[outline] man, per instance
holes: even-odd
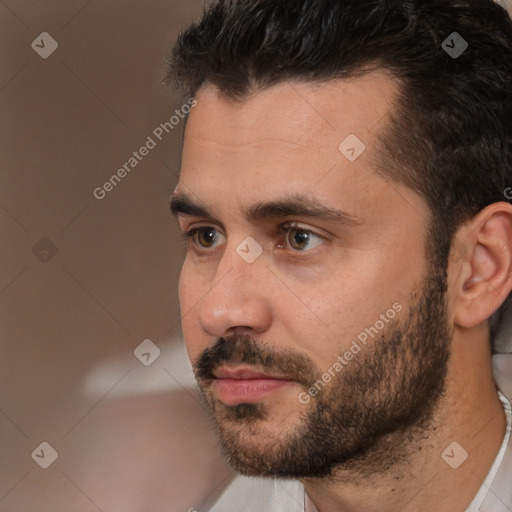
[[[494,381],[491,360],[498,322],[512,288],[512,207],[505,192],[512,182],[512,22],[504,9],[489,0],[390,0],[221,0],[212,5],[199,22],[181,34],[172,55],[166,82],[178,84],[186,97],[196,98],[185,132],[181,175],[170,204],[186,237],[187,252],[179,284],[183,334],[197,380],[218,429],[221,446],[231,466],[244,476],[274,479],[276,486],[269,504],[261,493],[233,504],[233,510],[292,510],[281,499],[280,481],[298,481],[304,490],[293,496],[297,510],[328,512],[512,511],[512,459],[510,403]]]

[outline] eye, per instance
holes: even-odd
[[[188,241],[191,240],[193,245],[197,247],[196,240],[203,238],[201,235],[206,234],[204,238],[206,241],[206,246],[202,245],[202,243],[199,244],[199,247],[205,249],[210,249],[212,248],[207,246],[208,243],[214,243],[218,237],[218,233],[216,229],[212,227],[197,227],[183,233],[183,238],[188,246]],[[215,232],[217,234],[211,234]]]
[[[322,244],[319,243],[312,247],[308,247],[315,238],[321,242],[325,238],[310,230],[295,224],[288,223],[279,226],[278,233],[283,234],[288,234],[287,239],[294,252],[306,252],[315,248]],[[186,244],[191,240],[193,245],[200,250],[204,250],[208,251],[213,249],[212,245],[218,240],[219,232],[214,228],[210,226],[200,226],[183,233],[182,236]],[[278,248],[283,248],[283,244],[278,244]]]
[[[310,230],[293,223],[291,224],[285,224],[279,227],[279,232],[288,235],[287,239],[290,243],[290,246],[296,251],[301,252],[305,252],[305,251],[311,243],[311,239],[323,240],[324,238]],[[315,248],[321,244],[318,244],[313,247],[309,247],[309,251]],[[277,246],[281,248],[282,244]]]

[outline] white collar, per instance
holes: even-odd
[[[507,426],[503,442],[499,451],[491,468],[477,494],[465,512],[503,512],[512,510],[508,506],[512,504],[512,488],[510,484],[512,473],[512,452],[511,433],[512,419],[511,404],[501,391],[498,391],[499,397],[504,409],[507,421]]]

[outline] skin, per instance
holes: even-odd
[[[179,214],[178,221],[183,232],[197,227],[214,228],[217,238],[212,243],[203,235],[203,247],[190,240],[179,283],[183,336],[193,365],[222,338],[246,335],[276,354],[291,352],[306,358],[320,373],[328,370],[362,330],[373,325],[396,301],[402,305],[405,320],[414,292],[419,293],[429,264],[425,256],[427,222],[431,215],[423,199],[413,191],[374,172],[372,145],[396,99],[396,82],[386,72],[374,72],[362,78],[321,84],[281,83],[238,102],[224,99],[213,85],[200,89],[186,129],[181,176],[174,194],[185,193],[212,212],[212,218]],[[502,304],[511,289],[512,206],[502,202],[488,206],[456,232],[457,247],[449,261],[446,316],[451,342],[444,394],[438,403],[429,428],[412,430],[388,440],[400,452],[389,468],[366,461],[366,466],[346,464],[331,478],[299,478],[319,512],[386,512],[427,510],[434,505],[437,511],[464,511],[480,487],[502,443],[506,422],[493,380],[486,320]],[[243,436],[246,449],[266,453],[301,426],[305,406],[296,399],[305,386],[293,382],[263,400],[264,419],[224,425],[231,436]],[[272,218],[249,223],[241,212],[255,203],[277,199],[288,193],[303,193],[358,220],[356,226],[304,217]],[[306,250],[298,250],[291,235],[276,232],[278,226],[291,221],[321,237],[312,236]],[[367,149],[352,163],[337,148],[348,134],[357,134]],[[440,455],[455,440],[470,454],[468,458],[456,471],[447,465]],[[250,265],[235,250],[249,235],[259,243],[264,252]],[[202,388],[214,409],[227,411],[213,383]],[[368,350],[380,340],[368,339]],[[223,422],[227,418],[218,412],[217,420]]]

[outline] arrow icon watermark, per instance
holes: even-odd
[[[350,134],[342,141],[338,147],[338,149],[349,161],[353,162],[365,151],[366,147],[364,143],[354,134]]]
[[[32,248],[32,252],[41,262],[46,263],[50,261],[57,252],[57,248],[53,242],[47,237],[42,237]]]
[[[46,59],[58,48],[58,44],[56,40],[47,32],[43,32],[35,38],[31,45],[32,49],[38,53],[42,59]]]
[[[262,246],[252,237],[248,237],[237,247],[236,251],[248,264],[252,263],[262,254],[263,250]]]
[[[43,442],[32,452],[31,457],[41,468],[46,469],[53,464],[58,457],[58,453],[48,442]]]
[[[145,339],[135,348],[134,353],[135,357],[145,366],[149,366],[160,356],[161,352],[159,348],[149,339]]]
[[[441,456],[445,462],[453,468],[453,469],[457,469],[468,457],[468,453],[460,444],[456,442],[452,442],[443,452]]]
[[[452,32],[443,42],[442,47],[447,54],[454,59],[456,59],[462,55],[462,54],[469,46],[467,42],[461,35],[456,32]]]

